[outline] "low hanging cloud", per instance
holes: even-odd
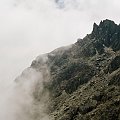
[[[23,71],[21,75],[16,78],[13,84],[11,84],[10,88],[8,88],[7,94],[2,95],[4,96],[2,103],[1,101],[0,104],[0,108],[2,108],[2,110],[0,112],[0,119],[3,120],[51,120],[51,118],[47,113],[48,104],[49,100],[49,91],[45,90],[44,87],[44,82],[49,82],[49,76],[50,78],[49,69],[46,63],[48,59],[47,60],[47,56],[40,56],[35,60],[41,62],[39,70],[36,69],[38,68],[30,67],[28,68]]]

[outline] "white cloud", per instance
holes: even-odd
[[[23,68],[28,66],[33,58],[38,55],[42,53],[48,52],[58,47],[63,45],[67,45],[71,43],[74,43],[78,37],[82,37],[91,32],[93,22],[97,22],[98,23],[101,19],[105,19],[107,18],[112,19],[119,23],[120,14],[119,16],[120,10],[119,6],[120,2],[117,0],[113,0],[115,1],[109,0],[73,0],[61,0],[61,3],[63,3],[65,7],[64,9],[59,9],[55,3],[55,0],[6,0],[2,1],[2,0],[0,2],[0,56],[2,60],[1,63],[2,68],[3,68],[0,72],[0,74],[8,74],[13,76],[13,79]],[[14,69],[10,70],[9,67]]]

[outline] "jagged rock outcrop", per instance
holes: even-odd
[[[47,67],[49,71],[49,80],[44,82],[44,89],[49,91],[49,101],[48,112],[51,117],[55,120],[120,120],[120,26],[116,24],[110,20],[101,21],[99,25],[94,24],[92,33],[87,35],[84,39],[79,39],[76,43],[72,45],[67,47],[63,47],[51,52],[45,55],[48,57],[45,57]],[[42,64],[44,60],[40,58],[32,62],[31,67],[39,71]],[[39,93],[35,99],[39,99]],[[40,91],[37,88],[35,92]]]
[[[105,120],[120,119],[120,86],[119,88],[120,72],[119,68],[120,66],[120,57],[119,53],[120,47],[120,38],[119,40],[120,32],[120,27],[117,25],[112,21],[108,20],[105,20],[101,22],[99,26],[95,24],[94,25],[93,32],[89,35],[87,35],[84,39],[80,39],[78,42],[71,46],[73,47],[67,51],[65,51],[53,65],[52,67],[53,67],[57,66],[55,70],[50,73],[54,72],[55,74],[52,78],[52,84],[51,82],[52,90],[50,89],[55,96],[54,95],[53,102],[57,98],[58,101],[53,104],[53,115],[55,115],[55,119],[58,120],[81,120],[79,119],[86,120],[91,120],[89,119],[95,120],[99,119],[100,120]],[[61,96],[63,91],[65,91],[68,97],[64,100],[63,98],[63,100],[59,97]],[[62,64],[61,63],[60,65],[61,61],[63,61]],[[59,104],[60,101],[60,106]]]
[[[109,20],[103,20],[105,21],[101,21],[98,27],[97,23],[96,25],[95,23],[94,26],[93,31],[91,35],[95,40],[96,38],[96,42],[100,44],[99,45],[103,48],[100,49],[104,48],[103,45],[107,46],[105,47],[110,47],[114,50],[112,51],[116,51],[120,50],[120,40],[119,42],[120,36],[120,26],[114,23],[113,21]]]

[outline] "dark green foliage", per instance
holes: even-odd
[[[61,70],[60,71],[53,79],[53,81],[51,85],[51,90],[54,91],[55,94],[56,92],[58,97],[62,92],[64,90],[67,92],[65,93],[70,93],[70,94],[76,90],[77,90],[77,89],[80,85],[84,85],[83,84],[88,82],[91,78],[92,77],[95,75],[95,72],[92,66],[89,66],[85,63],[70,63],[66,66],[67,67]]]
[[[94,46],[98,52],[99,54],[103,54],[104,52],[104,47],[102,43],[98,41],[97,40],[94,44]]]
[[[116,70],[120,67],[120,56],[116,56],[112,61],[108,67],[108,72],[111,73]]]
[[[117,74],[110,80],[109,85],[115,85],[120,86],[120,74]]]

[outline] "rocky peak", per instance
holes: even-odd
[[[99,25],[98,26],[95,22],[93,26],[93,32],[91,33],[95,35],[97,33],[102,32],[100,31],[106,32],[104,31],[110,32],[112,28],[113,34],[115,31],[116,33],[119,26],[118,25],[114,23],[115,22],[107,19],[102,21],[101,21]]]
[[[106,27],[113,26],[117,26],[117,24],[115,24],[115,22],[107,19],[102,21],[101,21],[99,25],[100,26],[108,26]]]
[[[100,44],[102,44],[107,47],[110,47],[114,50],[112,51],[116,51],[120,50],[120,26],[114,23],[115,22],[107,19],[102,21],[101,21],[99,25],[98,25],[95,23],[94,22],[93,28],[92,35],[91,33],[92,38],[93,38]]]

